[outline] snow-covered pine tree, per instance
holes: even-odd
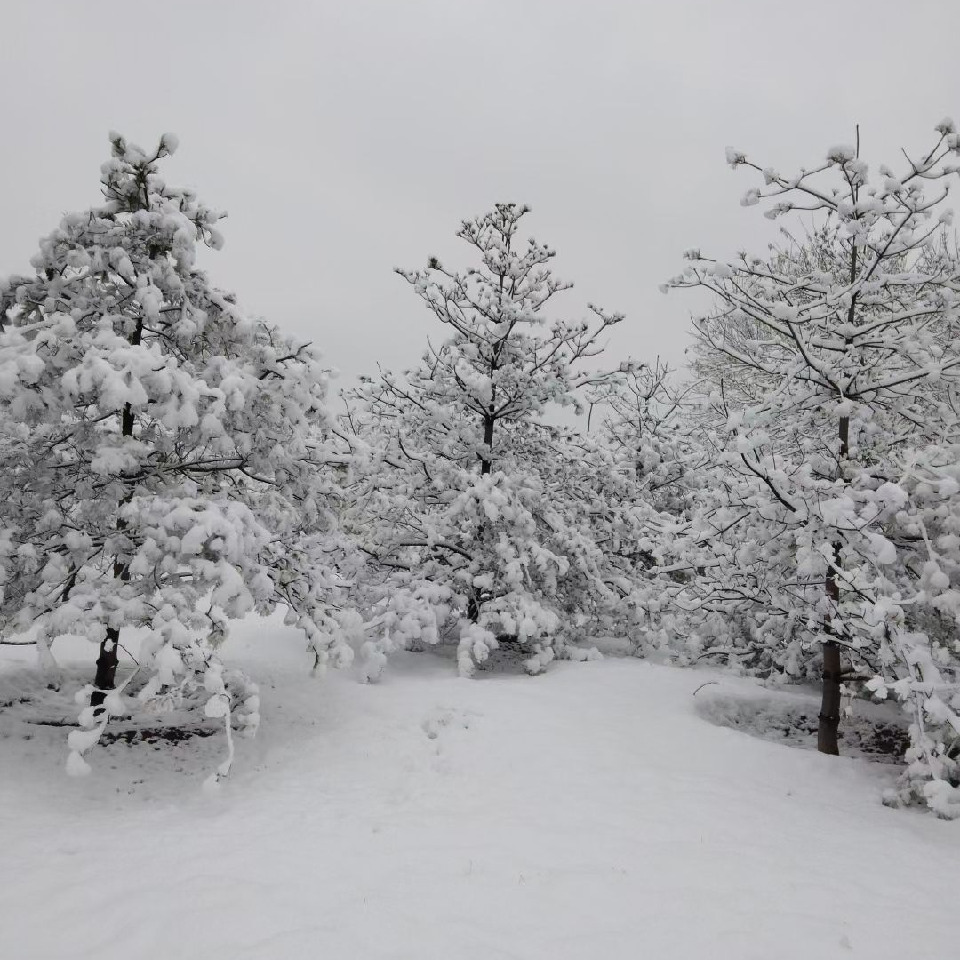
[[[739,151],[728,150],[728,162],[760,171],[764,184],[746,191],[744,205],[774,200],[766,216],[776,218],[798,211],[813,218],[813,225],[800,240],[790,236],[765,259],[744,254],[727,264],[689,252],[689,266],[668,287],[703,287],[715,296],[716,309],[696,320],[698,369],[706,382],[718,432],[725,437],[723,466],[690,535],[688,561],[702,573],[691,582],[701,604],[749,618],[752,640],[787,649],[787,659],[802,659],[807,648],[821,648],[823,687],[819,748],[836,754],[842,682],[849,675],[840,658],[843,649],[859,672],[877,666],[877,632],[865,623],[865,602],[880,603],[884,589],[874,573],[897,553],[882,534],[894,503],[904,501],[897,482],[897,451],[953,434],[960,360],[957,312],[960,268],[952,239],[945,230],[953,215],[943,206],[960,141],[951,120],[944,120],[932,148],[897,174],[884,166],[872,180],[857,145],[832,148],[822,164],[791,177],[754,165]]]
[[[374,464],[367,474],[374,482],[360,483],[358,525],[368,531],[364,546],[387,581],[380,619],[389,637],[367,647],[375,662],[392,646],[452,636],[459,641],[459,668],[467,675],[501,643],[512,640],[526,652],[526,669],[536,673],[559,651],[580,655],[566,643],[576,633],[578,612],[608,594],[602,571],[602,555],[563,490],[562,467],[555,469],[559,435],[541,420],[549,407],[578,405],[577,391],[598,378],[583,363],[600,353],[602,333],[622,318],[591,306],[594,322],[547,321],[547,303],[570,286],[554,277],[548,265],[555,252],[537,241],[520,242],[516,234],[528,208],[500,203],[490,212],[462,223],[458,236],[472,248],[480,263],[465,272],[449,270],[434,258],[423,271],[398,271],[448,331],[448,338],[426,353],[419,368],[402,376],[385,372],[365,384],[354,399],[349,420],[355,440],[365,438]]]
[[[59,635],[82,634],[100,646],[96,672],[80,721],[89,729],[71,734],[71,769],[88,769],[80,754],[96,741],[110,715],[130,713],[136,701],[195,700],[211,715],[253,732],[259,719],[257,691],[238,674],[223,671],[216,652],[231,619],[284,606],[306,634],[319,663],[349,657],[333,622],[337,583],[329,554],[335,533],[328,507],[335,486],[324,464],[326,375],[315,352],[239,311],[233,296],[216,289],[196,264],[198,243],[219,249],[218,213],[201,204],[191,191],[169,187],[159,174],[160,161],[175,150],[176,138],[166,134],[152,153],[111,134],[112,156],[102,167],[103,205],[65,217],[33,259],[35,277],[7,280],[0,291],[0,416],[4,462],[0,485],[0,563],[3,584],[2,627],[5,634],[32,631],[43,650]],[[137,669],[115,690],[124,630],[143,631]]]

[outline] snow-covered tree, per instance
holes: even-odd
[[[622,464],[632,472],[644,500],[655,510],[675,515],[685,515],[690,508],[693,494],[700,482],[699,472],[706,456],[699,433],[698,411],[692,408],[692,382],[681,382],[676,373],[658,358],[650,365],[644,362],[626,361],[620,364],[620,376],[612,378],[591,393],[591,415],[598,418],[600,435]]]
[[[401,376],[386,372],[364,384],[353,400],[347,422],[354,442],[365,441],[374,463],[367,473],[375,482],[360,485],[358,527],[367,532],[363,546],[389,581],[380,622],[390,637],[367,649],[376,660],[390,646],[451,636],[459,641],[460,670],[468,674],[499,644],[510,639],[527,651],[526,669],[536,673],[559,651],[576,652],[567,642],[576,635],[580,615],[608,594],[601,569],[603,560],[582,516],[576,516],[564,491],[563,468],[557,469],[560,434],[542,420],[550,407],[578,405],[577,391],[601,377],[583,366],[601,350],[601,335],[622,317],[591,307],[594,321],[547,320],[547,304],[570,286],[554,277],[548,265],[555,251],[532,239],[522,244],[516,235],[527,207],[500,203],[491,212],[463,223],[458,234],[473,250],[480,263],[465,272],[449,270],[434,258],[423,271],[398,271],[447,330],[448,338],[425,354],[420,367]]]
[[[96,673],[81,720],[90,729],[72,734],[72,768],[87,769],[80,753],[95,742],[109,715],[131,712],[131,691],[142,704],[185,698],[203,702],[207,713],[252,732],[258,721],[258,698],[250,682],[221,668],[216,652],[232,619],[282,606],[305,633],[319,663],[350,656],[334,624],[337,578],[330,556],[335,534],[329,506],[336,487],[325,464],[326,374],[312,348],[291,341],[270,325],[242,314],[232,295],[217,290],[195,263],[199,244],[220,248],[219,213],[201,204],[191,191],[168,187],[159,173],[160,161],[177,146],[170,134],[150,153],[112,134],[112,157],[102,166],[103,205],[65,217],[32,260],[36,276],[8,279],[0,291],[0,442],[5,460],[0,482],[0,579],[4,592],[0,626],[6,634],[31,631],[43,650],[59,635],[82,634],[100,646]],[[124,630],[142,631],[138,668],[115,690]]]
[[[757,166],[736,150],[727,151],[730,165],[758,170],[764,183],[747,191],[743,204],[773,201],[766,215],[775,218],[800,211],[813,223],[800,239],[790,235],[765,258],[742,254],[731,263],[711,260],[691,250],[687,269],[667,286],[704,288],[715,296],[716,309],[696,320],[696,367],[705,384],[705,411],[719,440],[721,463],[686,542],[687,564],[699,574],[691,579],[686,599],[703,608],[746,617],[749,642],[774,649],[780,664],[802,672],[809,649],[821,649],[823,686],[819,748],[836,754],[842,682],[853,673],[870,675],[879,663],[881,638],[868,621],[866,604],[884,605],[888,589],[878,571],[897,559],[897,549],[884,535],[884,527],[905,503],[897,466],[902,451],[954,436],[960,356],[958,309],[960,266],[948,227],[953,215],[944,206],[960,140],[951,121],[944,120],[932,148],[897,174],[883,165],[872,179],[857,145],[831,148],[824,162],[791,177]],[[853,670],[843,667],[841,651],[849,657]]]

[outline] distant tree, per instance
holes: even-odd
[[[591,415],[596,417],[600,434],[626,468],[632,472],[645,500],[658,511],[681,516],[689,510],[693,493],[700,482],[698,471],[706,456],[698,432],[698,420],[691,406],[692,381],[681,381],[658,357],[652,366],[644,362],[626,361],[620,364],[619,376],[612,378],[591,393]]]
[[[252,732],[259,721],[256,691],[243,677],[223,671],[216,652],[231,619],[283,606],[306,634],[319,662],[349,657],[335,626],[336,575],[329,557],[334,531],[329,505],[336,488],[324,461],[326,375],[313,351],[240,312],[232,295],[217,290],[195,263],[198,243],[219,249],[218,213],[202,205],[191,191],[168,187],[157,170],[177,142],[167,134],[151,154],[112,134],[112,156],[102,167],[103,206],[66,216],[33,258],[35,277],[9,279],[0,290],[0,418],[4,465],[0,480],[0,563],[4,593],[0,624],[6,634],[32,630],[42,649],[61,634],[82,634],[100,646],[96,674],[81,721],[89,730],[71,734],[71,768],[80,773],[87,767],[80,754],[96,741],[109,715],[130,712],[132,701],[115,689],[124,629],[144,630],[135,682],[122,685],[142,702],[199,698],[208,713]]]
[[[607,535],[598,530],[599,540],[630,615],[616,617],[610,622],[610,633],[628,635],[637,654],[677,646],[677,636],[682,633],[672,601],[676,583],[663,587],[661,569],[670,569],[677,559],[674,549],[678,531],[686,530],[700,499],[700,488],[706,481],[705,469],[713,453],[713,435],[705,430],[693,383],[687,375],[682,379],[658,359],[652,364],[630,360],[621,363],[618,374],[590,392],[592,432],[610,460],[596,465],[590,482],[595,490],[601,490],[607,522],[612,524]]]
[[[563,464],[556,460],[561,435],[541,419],[550,407],[579,406],[578,390],[603,377],[582,367],[601,350],[600,336],[622,318],[591,306],[594,322],[546,321],[547,303],[570,286],[554,277],[548,266],[555,252],[537,241],[519,242],[517,232],[527,207],[500,203],[491,212],[463,223],[458,234],[473,250],[480,263],[464,272],[449,270],[434,258],[424,271],[398,271],[448,331],[448,338],[425,354],[419,368],[402,376],[386,372],[364,384],[353,399],[348,423],[355,442],[364,441],[374,464],[358,498],[365,548],[389,580],[382,622],[392,638],[367,648],[375,660],[392,644],[406,645],[452,634],[459,643],[459,669],[468,675],[500,643],[511,640],[526,651],[526,669],[536,673],[558,652],[576,653],[566,641],[577,633],[571,607],[589,605],[608,591],[601,571],[602,555],[563,493]]]

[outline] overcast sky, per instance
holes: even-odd
[[[656,287],[682,266],[681,253],[690,246],[726,255],[743,248],[761,250],[773,229],[757,209],[738,205],[751,177],[723,163],[728,143],[785,172],[817,162],[833,144],[851,142],[858,121],[868,162],[896,162],[899,146],[920,149],[944,114],[960,116],[960,4],[955,0],[797,0],[663,0],[659,3],[552,0],[424,0],[420,2],[189,0],[103,2],[96,0],[4,0],[0,13],[3,144],[0,154],[0,274],[23,271],[40,235],[53,229],[64,212],[97,203],[99,170],[112,128],[147,147],[168,129],[180,137],[180,150],[165,166],[168,182],[195,187],[207,204],[227,210],[225,249],[204,259],[216,284],[237,292],[243,305],[317,345],[346,382],[377,364],[402,368],[415,362],[436,324],[392,268],[422,266],[430,254],[456,262],[458,222],[506,199],[530,204],[529,232],[557,248],[556,271],[577,285],[556,304],[578,317],[589,300],[628,315],[610,339],[611,362],[628,355],[681,362],[693,301],[679,292],[663,297]]]

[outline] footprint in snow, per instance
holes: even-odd
[[[421,723],[421,728],[429,740],[437,740],[442,730],[449,728],[469,729],[471,720],[476,714],[455,708],[437,708],[429,714]]]

